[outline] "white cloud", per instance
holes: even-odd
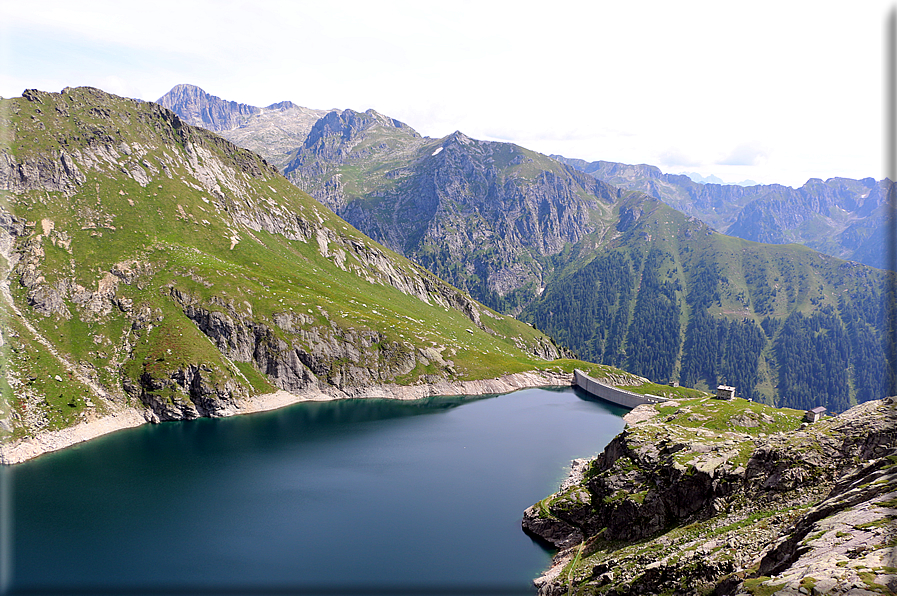
[[[766,160],[768,153],[763,144],[755,141],[751,141],[741,144],[736,147],[725,157],[716,163],[723,165],[748,166],[755,166],[762,165]]]
[[[663,152],[658,155],[659,161],[659,165],[670,166],[699,166],[703,165],[701,161],[694,158],[675,148],[671,148]]]

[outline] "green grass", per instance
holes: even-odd
[[[735,430],[753,435],[766,434],[796,430],[802,423],[803,411],[784,408],[777,408],[756,402],[750,402],[742,399],[720,400],[710,397],[678,400],[680,406],[661,405],[656,407],[662,415],[668,416],[667,421],[687,428],[703,428],[719,432],[723,432]],[[737,421],[743,419],[756,421],[757,426],[747,426],[736,424],[733,418]]]
[[[689,399],[702,398],[709,395],[707,392],[692,388],[686,387],[676,387],[653,383],[646,383],[638,385],[618,385],[619,388],[645,395],[651,395],[673,399],[677,400],[682,399]]]
[[[885,586],[874,581],[877,576],[877,573],[873,571],[861,571],[857,570],[857,575],[865,584],[867,589],[871,591],[883,593],[891,593],[886,586]]]
[[[18,318],[6,315],[5,320],[6,332],[9,342],[4,348],[4,366],[9,368],[20,384],[13,390],[4,377],[4,409],[9,408],[23,416],[29,411],[35,412],[46,420],[46,425],[38,430],[56,430],[70,426],[80,421],[85,410],[94,409],[101,413],[105,411],[105,404],[89,387],[76,378],[68,368],[43,345],[34,339]],[[35,429],[20,424],[15,426],[9,438],[17,438],[32,435]]]
[[[572,594],[573,586],[573,582],[574,574],[579,564],[580,558],[582,554],[583,550],[585,546],[585,541],[580,546],[572,562],[570,563],[569,568],[567,575],[568,590],[567,593],[568,595]]]
[[[880,507],[889,508],[897,508],[897,498],[890,499],[877,502],[876,506]]]
[[[856,529],[863,530],[886,527],[893,523],[893,519],[897,519],[897,516],[887,515],[880,519],[865,523],[854,526]]]
[[[760,576],[762,577],[747,579],[744,582],[744,587],[748,592],[754,596],[771,596],[776,592],[785,586],[785,584],[767,584],[763,583],[770,580],[771,578],[767,576]]]

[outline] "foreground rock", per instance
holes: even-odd
[[[894,398],[864,403],[840,415],[809,426],[801,422],[802,411],[776,409],[744,401],[686,400],[655,408],[654,416],[639,416],[594,459],[574,467],[580,477],[565,482],[560,491],[526,510],[523,529],[559,549],[551,568],[534,581],[541,595],[576,594],[858,594],[893,593],[897,586],[897,525],[897,415]]]

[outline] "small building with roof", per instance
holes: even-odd
[[[735,397],[735,388],[731,386],[719,385],[717,389],[716,399],[731,400]]]
[[[825,407],[819,406],[805,412],[804,419],[806,422],[813,423],[818,421],[827,411]]]

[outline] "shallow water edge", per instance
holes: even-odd
[[[334,388],[328,388],[324,391],[314,389],[298,394],[281,391],[251,397],[240,402],[237,409],[227,412],[227,416],[248,414],[272,410],[307,401],[330,401],[339,399],[362,398],[412,400],[441,396],[468,395],[473,396],[510,393],[521,389],[543,387],[570,387],[573,381],[573,374],[541,371],[527,371],[490,379],[457,382],[441,381],[437,383],[407,386],[395,385],[382,385],[360,388],[350,393]],[[114,432],[150,423],[142,408],[120,406],[113,413],[63,429],[39,433],[37,436],[20,439],[0,446],[0,464],[13,465]]]

